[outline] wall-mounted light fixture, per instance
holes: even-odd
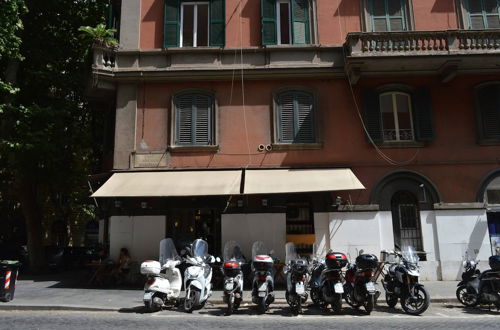
[[[122,201],[118,200],[115,200],[114,203],[115,208],[121,208],[122,206]]]
[[[265,198],[261,200],[262,206],[268,206],[268,199],[265,199]]]
[[[238,208],[239,207],[243,207],[243,200],[238,200],[237,203]]]

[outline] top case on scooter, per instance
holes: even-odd
[[[270,256],[264,255],[256,255],[253,259],[252,263],[255,270],[260,271],[271,271],[273,267],[273,260]]]
[[[159,274],[161,270],[161,266],[159,262],[158,261],[146,260],[141,264],[140,269],[140,273],[144,275],[157,275]]]

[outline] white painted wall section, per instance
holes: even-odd
[[[221,218],[221,224],[222,248],[227,240],[233,240],[240,244],[246,258],[250,259],[252,254],[251,249],[253,242],[258,241],[263,241],[269,250],[273,249],[276,253],[273,255],[284,261],[285,255],[286,233],[286,215],[283,213],[274,213],[270,214],[223,214]]]
[[[329,227],[329,213],[314,213],[314,218],[315,240],[315,253],[317,257],[325,257],[327,252],[330,248]]]
[[[110,219],[110,256],[114,261],[118,258],[120,249],[124,247],[129,250],[132,260],[139,262],[139,263],[147,259],[158,259],[159,255],[159,241],[165,237],[165,216],[112,216]]]

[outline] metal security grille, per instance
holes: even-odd
[[[418,251],[422,251],[422,241],[420,223],[419,219],[418,210],[415,204],[399,204],[399,210],[400,234],[401,246],[409,245],[414,247]]]

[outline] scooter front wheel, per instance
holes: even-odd
[[[186,296],[184,302],[184,310],[189,313],[193,313],[192,312],[199,303],[200,297],[200,291],[199,291],[195,289],[191,289],[187,291]]]
[[[457,288],[456,292],[456,296],[459,301],[465,306],[469,307],[473,307],[477,305],[478,303],[477,295],[468,293],[468,291],[466,285],[462,285]]]

